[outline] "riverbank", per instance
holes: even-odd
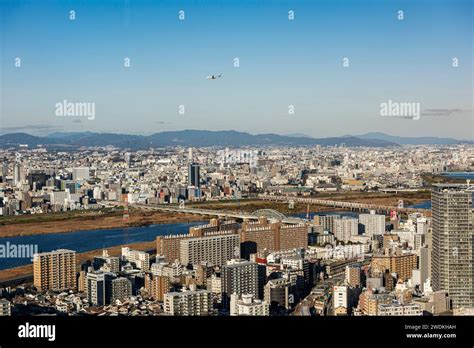
[[[107,250],[110,256],[119,256],[121,253],[121,247],[128,246],[135,250],[139,250],[151,252],[152,254],[156,253],[156,241],[150,241],[148,242],[141,242],[129,244],[122,245],[101,249],[97,249],[95,250],[77,254],[76,257],[76,263],[77,269],[79,272],[81,263],[82,263],[88,260],[92,260],[94,256],[98,256],[102,255],[102,250]],[[0,270],[0,282],[8,281],[33,275],[33,267],[32,263],[27,265],[21,266],[4,270]]]
[[[87,230],[95,230],[145,226],[156,224],[175,223],[182,222],[199,221],[204,218],[198,215],[170,212],[148,211],[137,208],[130,208],[128,221],[124,222],[122,210],[80,211],[46,214],[12,216],[0,218],[0,237],[11,237],[57,233],[63,233]],[[397,206],[400,199],[404,201],[404,206],[420,204],[431,198],[430,191],[420,191],[418,192],[401,192],[397,194],[391,193],[368,192],[321,193],[314,197],[330,200]],[[233,200],[210,202],[188,203],[186,207],[193,207],[205,209],[240,211],[251,213],[260,209],[274,209],[286,215],[306,212],[308,208],[307,204],[296,203],[293,209],[289,208],[288,203],[265,201],[253,199],[237,201]],[[321,212],[332,211],[341,209],[310,204],[309,212]]]
[[[125,223],[123,217],[123,212],[96,213],[78,214],[68,214],[69,212],[48,217],[42,214],[35,215],[21,216],[21,222],[15,222],[15,219],[10,217],[8,220],[0,221],[0,237],[11,237],[57,233],[63,233],[79,231],[133,227],[146,226],[156,224],[173,223],[195,221],[201,221],[202,217],[191,214],[179,214],[171,212],[145,211],[138,209],[131,209],[129,213],[129,219]]]

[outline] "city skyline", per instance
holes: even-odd
[[[452,1],[383,3],[370,1],[349,2],[309,1],[283,2],[269,6],[249,1],[237,4],[233,2],[200,4],[188,1],[156,3],[145,1],[101,4],[53,3],[43,6],[34,2],[2,2],[2,108],[1,127],[4,134],[24,129],[29,133],[43,135],[57,131],[82,131],[145,134],[184,129],[234,130],[252,133],[303,133],[315,137],[341,136],[347,134],[363,134],[374,131],[407,136],[443,136],[469,140],[473,138],[472,101],[472,46],[471,39],[472,5],[469,1]],[[422,117],[414,120],[401,117],[384,117],[380,115],[381,103],[418,103]],[[58,117],[54,107],[65,100],[78,103],[94,103],[95,114],[93,119],[77,117]],[[223,78],[208,80],[206,76],[220,73]],[[74,20],[70,19],[70,10],[74,11]]]

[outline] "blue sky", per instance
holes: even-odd
[[[320,137],[381,131],[391,134],[413,136],[430,135],[473,139],[472,30],[472,2],[468,0],[395,1],[391,0],[235,1],[20,1],[0,0],[2,132],[24,131],[35,135],[57,131],[100,131],[148,134],[165,130],[196,129],[224,130],[231,129],[253,133],[303,133]],[[443,116],[428,116],[416,121],[393,117],[380,117],[380,104],[389,100],[420,103],[422,109],[462,110]],[[97,106],[95,119],[56,117],[54,104],[66,100],[74,102],[93,102]],[[210,81],[205,76],[222,72],[222,79]],[[185,21],[178,20],[179,10],[185,10]],[[288,10],[294,10],[295,20],[288,21]],[[404,21],[397,20],[398,10],[404,10]],[[349,68],[342,67],[343,57],[349,58]],[[459,59],[459,67],[452,68],[453,56]],[[69,10],[75,10],[76,20],[69,20]],[[178,114],[179,105],[185,105],[185,115]],[[288,115],[288,105],[294,105],[294,115]],[[130,58],[131,67],[124,67],[124,58]],[[15,67],[16,57],[21,57],[21,67]],[[240,61],[240,68],[233,67],[236,56]]]

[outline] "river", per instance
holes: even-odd
[[[152,241],[159,235],[188,233],[189,227],[208,223],[208,221],[166,224],[161,224],[146,226],[126,228],[91,230],[87,230],[72,232],[49,234],[45,234],[0,238],[0,245],[8,245],[37,245],[38,252],[44,252],[59,249],[69,249],[81,253],[109,247],[140,242]],[[10,258],[0,258],[0,270],[7,269],[32,263],[31,258]],[[318,212],[319,215],[332,214],[338,214],[344,216],[358,217],[358,213],[341,211],[329,211],[327,212]],[[291,214],[291,216],[305,218],[307,213]],[[310,219],[312,219],[316,213],[310,211]]]
[[[197,222],[193,222],[166,224],[159,224],[147,226],[124,228],[93,230],[48,234],[33,235],[13,237],[6,237],[0,238],[0,245],[17,245],[37,245],[38,252],[49,251],[59,249],[69,249],[80,253],[103,248],[132,243],[141,242],[152,241],[159,235],[188,233],[189,227],[208,223],[205,221]],[[0,270],[11,268],[31,263],[31,258],[10,258],[0,258]]]

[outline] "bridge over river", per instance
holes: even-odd
[[[156,210],[172,212],[192,214],[215,217],[223,218],[246,219],[255,220],[263,216],[272,219],[276,219],[288,224],[296,224],[305,223],[307,220],[300,218],[292,217],[288,217],[278,211],[271,209],[261,209],[251,213],[234,211],[203,209],[188,207],[190,208],[169,205],[149,204],[132,204],[131,206],[139,207],[146,210]]]

